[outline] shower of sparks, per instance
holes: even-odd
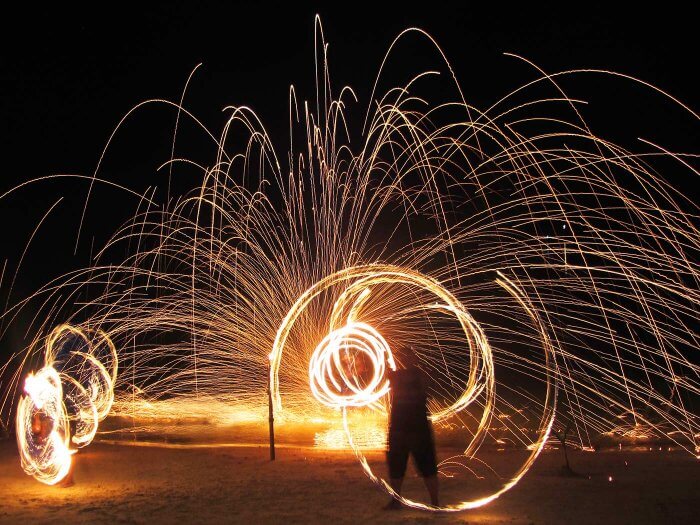
[[[288,154],[282,163],[261,121],[249,107],[227,107],[228,119],[218,138],[186,109],[184,101],[147,100],[128,113],[114,131],[149,105],[166,105],[178,116],[171,156],[160,169],[168,174],[165,195],[152,188],[138,197],[136,213],[94,256],[89,266],[67,274],[5,308],[5,324],[31,310],[33,344],[16,352],[0,370],[4,392],[0,412],[9,420],[15,391],[22,385],[25,393],[17,408],[18,435],[26,436],[31,412],[43,409],[55,424],[45,453],[56,458],[49,471],[35,458],[27,470],[48,483],[66,473],[70,461],[69,418],[62,401],[69,391],[82,394],[73,403],[92,416],[82,419],[76,447],[93,435],[111,405],[114,414],[206,417],[213,421],[264,419],[269,385],[278,422],[340,421],[368,477],[392,492],[364,458],[352,412],[367,410],[385,416],[388,387],[384,372],[402,361],[402,349],[413,346],[430,381],[430,416],[439,427],[465,431],[463,454],[442,461],[441,473],[475,475],[475,484],[493,469],[478,457],[484,443],[511,444],[528,452],[525,460],[497,478],[506,481],[488,495],[448,505],[451,511],[484,505],[514,486],[534,462],[556,424],[572,424],[569,439],[589,451],[596,436],[624,428],[660,435],[696,456],[700,447],[700,419],[688,408],[700,393],[697,312],[700,305],[698,205],[659,173],[671,169],[694,185],[696,155],[676,152],[642,139],[643,153],[634,153],[593,134],[580,114],[584,102],[569,96],[561,85],[586,74],[611,79],[678,107],[694,122],[698,115],[668,94],[630,77],[605,71],[582,70],[547,73],[533,66],[538,76],[481,111],[469,103],[438,44],[424,32],[411,28],[397,37],[382,63],[362,125],[358,127],[356,94],[346,86],[334,98],[321,26],[317,23],[316,101],[299,103],[295,88],[290,89]],[[403,83],[386,87],[383,75],[404,41],[415,36],[437,49],[435,71],[412,72]],[[55,366],[56,326],[68,322],[87,350],[76,351],[88,375],[74,375]],[[216,157],[206,165],[184,157],[176,132],[191,122],[215,147]],[[170,181],[196,175],[191,194],[171,196]],[[0,196],[1,200],[62,175],[24,183]],[[105,154],[88,186],[104,184],[121,191],[122,186],[99,177]],[[116,352],[94,355],[96,333]],[[44,368],[22,380],[42,359]],[[428,508],[423,503],[405,500],[410,506]]]

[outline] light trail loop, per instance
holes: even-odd
[[[329,333],[318,345],[310,361],[309,368],[310,387],[315,398],[323,404],[332,408],[359,407],[371,405],[388,393],[389,385],[385,375],[386,366],[395,370],[395,364],[389,345],[377,330],[366,323],[350,323]],[[367,380],[356,373],[355,363],[358,358],[371,364],[371,377]]]
[[[114,401],[114,382],[117,376],[118,362],[116,349],[110,338],[103,332],[83,329],[67,324],[63,324],[56,327],[46,339],[44,365],[38,372],[27,374],[24,385],[24,394],[19,401],[16,415],[17,443],[23,469],[42,483],[53,485],[61,481],[70,472],[71,456],[75,451],[71,446],[81,448],[91,443],[96,434],[99,422],[107,416]]]
[[[390,345],[374,327],[359,320],[374,285],[401,285],[432,296],[438,301],[421,301],[406,310],[406,314],[435,311],[452,315],[458,321],[466,341],[465,357],[469,362],[469,370],[460,395],[447,406],[431,411],[430,418],[435,422],[444,420],[462,411],[478,399],[482,413],[478,427],[469,440],[461,457],[471,459],[487,435],[494,411],[496,392],[493,352],[481,327],[457,298],[434,279],[409,269],[391,265],[376,264],[347,268],[326,277],[305,291],[291,308],[279,328],[270,355],[270,388],[276,413],[283,411],[279,387],[279,370],[285,345],[295,323],[313,300],[325,291],[340,285],[345,287],[335,302],[330,317],[330,330],[317,346],[309,361],[309,383],[312,394],[322,405],[341,409],[347,438],[367,476],[406,506],[430,510],[457,511],[479,507],[494,500],[514,486],[529,469],[543,448],[554,421],[556,397],[554,350],[535,309],[517,285],[499,272],[496,283],[509,293],[529,316],[540,337],[545,355],[546,391],[543,411],[536,439],[528,448],[529,454],[514,476],[488,495],[456,504],[437,508],[399,496],[384,479],[374,474],[360,448],[354,442],[348,419],[348,408],[373,407],[390,391],[385,370],[396,368]],[[368,362],[370,366],[355,367],[357,359]]]

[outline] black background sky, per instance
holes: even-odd
[[[509,51],[528,58],[548,71],[585,67],[609,69],[635,76],[662,88],[697,110],[699,103],[696,77],[698,44],[693,15],[667,3],[650,12],[637,5],[634,12],[586,4],[540,8],[524,3],[515,8],[492,2],[476,7],[474,2],[447,3],[427,2],[419,8],[343,2],[342,8],[285,6],[227,2],[220,6],[199,3],[152,6],[93,4],[92,8],[34,6],[4,13],[2,25],[2,95],[0,99],[2,154],[0,193],[30,178],[56,173],[91,175],[107,138],[126,110],[150,97],[178,100],[187,75],[197,63],[204,62],[190,88],[186,104],[217,134],[226,120],[220,109],[229,104],[248,104],[261,116],[283,157],[286,150],[289,83],[297,86],[300,99],[314,99],[313,14],[320,13],[329,47],[331,74],[336,88],[348,84],[355,89],[364,108],[381,59],[394,37],[405,27],[419,26],[432,34],[447,54],[469,102],[483,108],[534,76],[531,68],[502,54]],[[73,258],[73,244],[87,185],[66,181],[38,184],[0,201],[0,224],[3,231],[0,264],[8,260],[6,274],[0,288],[1,310],[19,258],[38,221],[59,197],[65,197],[36,236],[23,264],[11,298],[15,300],[37,288],[49,278],[86,263],[85,253]],[[642,89],[622,89],[620,83],[598,83],[582,80],[577,94],[595,103],[587,115],[595,133],[623,142],[643,136],[676,150],[698,152],[697,126],[690,117]],[[138,190],[161,182],[153,171],[166,157],[172,114],[155,114],[127,130],[130,142],[118,143],[118,151],[131,153],[110,163],[104,175]],[[120,200],[106,201],[86,226],[85,242],[104,240],[132,211]],[[422,62],[421,49],[411,49],[405,59]]]

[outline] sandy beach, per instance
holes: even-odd
[[[545,451],[519,485],[488,506],[476,510],[450,514],[438,514],[406,509],[398,511],[381,510],[387,498],[364,474],[351,452],[294,446],[277,448],[277,460],[270,463],[266,447],[217,445],[204,447],[114,445],[96,442],[76,456],[75,485],[69,489],[44,486],[22,472],[13,440],[0,441],[0,523],[9,523],[309,523],[587,523],[692,523],[700,503],[700,464],[688,453],[661,451],[616,451],[572,454],[572,464],[580,476],[574,477],[561,475],[562,451]],[[421,487],[412,469],[406,489],[420,497]],[[382,452],[374,452],[367,455],[377,465],[381,464]],[[506,462],[511,451],[498,452]],[[455,497],[446,487],[445,497]]]

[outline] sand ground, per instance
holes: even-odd
[[[454,523],[589,523],[696,523],[700,507],[700,462],[686,453],[661,451],[645,452],[619,451],[573,454],[572,462],[581,477],[568,477],[561,475],[562,451],[545,451],[519,485],[486,507],[456,514],[436,514],[413,510],[383,511],[387,497],[365,476],[351,452],[300,448],[279,448],[276,462],[269,462],[266,447],[165,448],[116,445],[95,442],[76,457],[75,486],[64,489],[44,486],[22,473],[13,440],[0,443],[0,523],[144,523]],[[379,465],[383,457],[378,451],[371,458]],[[505,461],[510,451],[500,452]],[[415,489],[419,480],[412,480]]]

